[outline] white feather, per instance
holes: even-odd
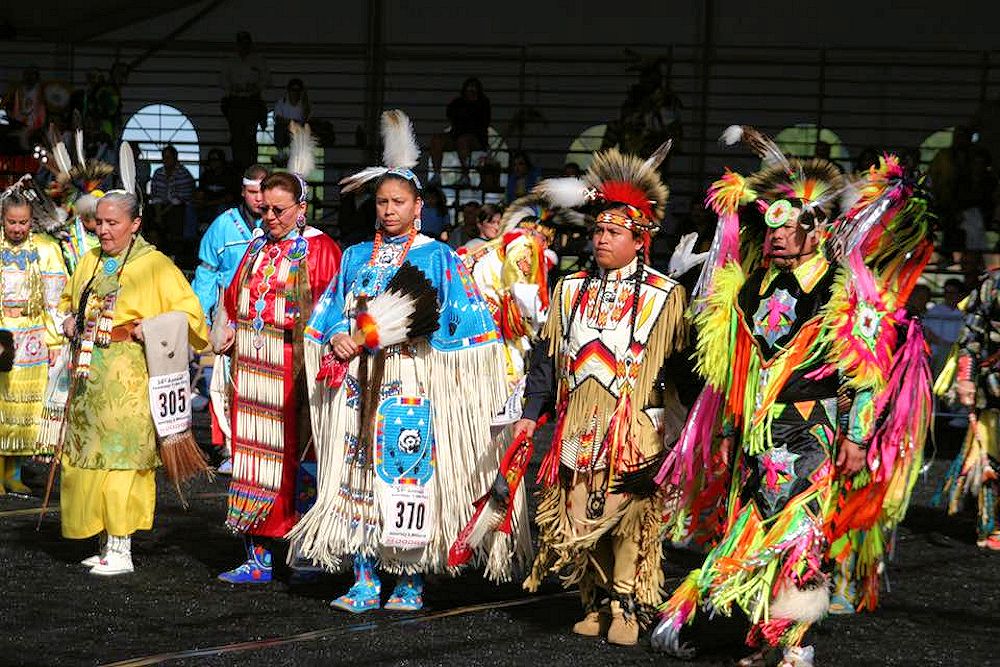
[[[787,583],[781,587],[777,595],[770,605],[769,612],[770,618],[791,619],[799,622],[812,623],[820,620],[826,616],[829,606],[829,590],[825,583],[812,589],[803,590],[798,588],[793,584]]]
[[[77,160],[81,167],[85,166],[86,162],[84,151],[84,142],[82,129],[77,129],[75,132],[75,144]]]
[[[367,306],[368,313],[376,322],[378,328],[379,346],[384,347],[399,344],[406,341],[411,319],[415,306],[412,296],[393,291],[383,293],[371,301]]]
[[[370,181],[379,178],[389,170],[385,167],[367,167],[361,171],[340,180],[338,184],[342,186],[342,193],[348,193],[360,188]]]
[[[671,150],[673,142],[673,139],[668,139],[666,142],[662,143],[644,163],[644,169],[649,169],[654,171],[658,170],[663,161]]]
[[[63,142],[59,141],[53,148],[53,152],[52,153],[58,169],[61,174],[68,176],[72,168],[72,165],[69,154]]]
[[[301,125],[293,121],[290,125],[291,140],[289,150],[288,170],[306,180],[315,168],[314,151],[316,144],[308,124]]]
[[[403,168],[412,169],[419,163],[420,149],[415,136],[412,124],[408,116],[400,110],[388,110],[382,113],[381,122],[381,130],[383,142],[383,165],[390,168]]]
[[[732,146],[739,142],[742,138],[743,132],[742,126],[738,125],[730,125],[722,134],[719,140],[726,145]]]
[[[542,197],[553,207],[570,208],[581,206],[587,203],[589,188],[582,179],[571,177],[546,179],[538,183],[534,189],[534,193]]]
[[[122,181],[122,185],[125,190],[132,194],[136,194],[136,169],[134,157],[130,144],[127,142],[122,142],[119,152],[119,173]]]

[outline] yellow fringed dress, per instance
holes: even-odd
[[[63,341],[56,313],[60,297],[67,280],[67,274],[59,246],[47,237],[32,233],[19,246],[11,246],[6,240],[0,241],[2,307],[0,311],[0,328],[9,330],[13,334],[15,347],[14,366],[10,372],[0,373],[0,457],[32,455],[44,452],[37,444],[38,432],[47,380],[50,350],[61,346]]]
[[[148,401],[148,375],[142,345],[130,340],[95,348],[88,378],[78,380],[68,408],[61,478],[60,504],[63,536],[70,538],[86,538],[104,531],[111,535],[126,535],[151,528],[155,506],[155,468],[159,465],[154,428]],[[121,271],[113,318],[114,327],[137,322],[171,311],[183,311],[188,317],[190,342],[196,350],[207,345],[207,331],[201,307],[187,280],[171,260],[139,237]],[[105,266],[106,258],[98,247],[85,254],[63,293],[61,308],[65,313],[77,311],[84,288],[95,278],[88,304],[88,319],[99,316],[101,295],[109,289],[101,286]]]

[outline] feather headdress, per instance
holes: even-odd
[[[501,236],[521,226],[533,225],[545,227],[548,231],[543,233],[554,236],[555,229],[569,227],[584,227],[586,216],[570,208],[562,208],[551,205],[538,194],[529,194],[515,200],[505,209],[500,221],[501,231]],[[525,222],[527,218],[531,222]]]
[[[418,164],[420,152],[412,124],[408,116],[402,110],[388,110],[383,112],[381,119],[381,132],[383,143],[382,166],[368,167],[357,173],[341,180],[342,192],[348,193],[360,188],[369,182],[390,173],[400,176],[414,183],[418,191],[422,186],[413,170]]]
[[[49,195],[59,201],[72,199],[75,194],[87,194],[99,189],[114,172],[114,166],[94,158],[86,159],[82,129],[74,132],[74,144],[76,164],[72,162],[70,154],[62,140],[50,136],[53,159],[45,164],[56,178],[49,189]]]
[[[665,205],[670,192],[660,177],[659,167],[671,148],[672,141],[663,144],[647,159],[621,153],[616,147],[596,154],[587,172],[581,179],[571,178],[546,179],[537,185],[533,192],[555,207],[574,208],[590,205],[596,205],[604,209],[603,216],[610,222],[651,234],[657,230],[665,212]],[[610,209],[624,208],[626,212],[621,215],[611,214]]]
[[[828,218],[838,202],[843,210],[852,203],[840,201],[845,194],[852,192],[850,184],[837,167],[828,160],[817,158],[802,160],[787,157],[773,139],[754,127],[747,125],[731,125],[720,136],[720,143],[731,145],[742,142],[761,158],[764,167],[746,179],[746,188],[755,195],[750,199],[758,202],[758,208],[764,211],[781,199],[799,199],[805,210],[822,211]]]
[[[31,213],[31,225],[33,230],[46,232],[52,234],[59,232],[65,225],[68,215],[65,210],[58,206],[34,180],[30,175],[26,174],[0,194],[0,201],[16,194],[24,197],[30,205]]]
[[[289,148],[288,171],[299,180],[301,193],[300,191],[299,202],[304,202],[308,199],[307,190],[307,181],[308,177],[315,167],[314,151],[316,146],[316,141],[312,134],[308,124],[301,125],[293,121],[289,127],[291,138]]]

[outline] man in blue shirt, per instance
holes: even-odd
[[[220,293],[228,287],[251,239],[261,223],[260,207],[264,204],[260,188],[261,181],[268,176],[267,168],[255,164],[248,168],[243,175],[241,195],[243,200],[239,205],[223,212],[211,223],[201,240],[199,250],[200,263],[196,270],[193,287],[208,320],[211,321]]]
[[[200,242],[199,253],[199,262],[192,285],[209,322],[213,319],[221,294],[230,284],[251,240],[260,233],[263,198],[260,187],[261,183],[268,175],[267,169],[259,164],[250,166],[243,174],[240,204],[220,214],[207,229]],[[217,414],[213,405],[212,416],[212,443],[222,451],[223,460],[218,472],[225,474],[231,470],[226,438],[219,425],[219,419],[225,420],[225,415]],[[211,368],[205,368],[206,386],[211,386]]]

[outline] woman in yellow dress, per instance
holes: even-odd
[[[44,236],[32,232],[33,213],[30,201],[18,192],[8,192],[2,199],[2,232],[0,238],[0,328],[11,332],[13,340],[13,368],[0,374],[0,496],[6,491],[26,494],[31,492],[20,480],[20,466],[24,457],[47,452],[37,442],[50,361],[58,355],[63,338],[56,318],[60,295],[68,279],[58,244]]]
[[[134,531],[151,529],[155,504],[155,468],[160,464],[149,400],[148,374],[143,346],[143,320],[176,310],[187,314],[189,342],[198,351],[207,345],[207,333],[202,309],[188,282],[174,264],[139,235],[141,220],[138,199],[132,194],[116,191],[107,194],[98,202],[96,229],[100,245],[83,256],[63,295],[61,308],[69,314],[62,325],[68,338],[74,341],[74,364],[62,460],[61,507],[62,535],[75,540],[101,535],[101,554],[83,561],[93,574],[114,575],[133,571],[130,536]]]

